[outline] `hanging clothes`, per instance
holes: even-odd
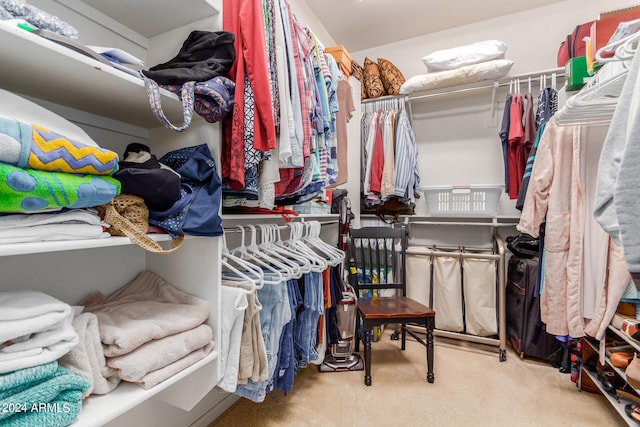
[[[509,148],[508,155],[508,171],[509,175],[508,182],[508,194],[510,199],[517,199],[519,189],[521,184],[525,166],[523,162],[523,139],[524,135],[523,120],[523,99],[521,94],[515,93],[512,97],[510,108],[510,119],[508,141]]]
[[[518,195],[516,203],[516,209],[522,211],[528,188],[531,174],[533,167],[540,138],[545,125],[558,110],[558,95],[556,90],[552,88],[544,88],[539,95],[538,105],[535,119],[537,131],[533,146],[527,157],[527,160],[521,186]]]
[[[499,135],[501,142],[502,146],[504,167],[504,172],[505,192],[509,192],[509,144],[508,142],[509,136],[510,114],[512,98],[512,94],[507,94],[506,98],[505,103],[503,118]]]
[[[618,282],[626,270],[626,266],[617,262],[618,257],[610,256],[606,259],[589,259],[584,251],[586,212],[590,211],[590,207],[585,206],[585,188],[582,151],[587,148],[598,148],[596,142],[603,139],[598,133],[579,126],[561,127],[548,122],[540,140],[532,172],[529,190],[517,230],[538,237],[541,223],[546,219],[544,266],[544,287],[541,293],[541,319],[547,326],[547,332],[556,335],[568,335],[577,338],[585,335],[582,294],[584,285],[608,286],[616,289],[625,288],[629,280]],[[585,277],[584,263],[601,264],[603,272],[609,271],[608,277],[603,273],[601,277]],[[592,244],[605,248],[609,247],[608,241],[596,242],[591,239]]]
[[[230,71],[229,75],[236,83],[233,114],[223,122],[222,165],[223,180],[232,190],[239,190],[245,186],[244,165],[244,145],[246,120],[244,99],[245,89],[245,72],[255,95],[255,103],[253,107],[249,106],[253,113],[254,134],[253,147],[262,151],[267,151],[275,147],[275,126],[272,102],[271,85],[269,81],[269,70],[267,62],[265,33],[263,29],[264,17],[262,3],[255,0],[223,0],[223,29],[236,35],[234,43],[236,54],[236,60]]]

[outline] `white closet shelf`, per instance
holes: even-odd
[[[195,373],[201,377],[209,376],[213,379],[215,375],[204,372],[207,367],[215,368],[214,362],[218,356],[218,352],[214,350],[208,356],[170,378],[146,391],[137,384],[121,382],[115,390],[105,395],[93,395],[83,401],[82,409],[78,418],[71,426],[76,427],[97,427],[105,424],[130,410],[136,406],[166,390],[175,385],[181,380]],[[202,396],[196,396],[189,406],[192,407],[199,401]],[[209,389],[215,385],[209,384]],[[184,410],[192,409],[188,407]]]
[[[0,45],[0,80],[4,89],[41,99],[62,105],[146,128],[153,128],[162,126],[152,113],[143,81],[138,78],[54,42],[0,21],[0,37],[4,41]],[[162,107],[167,117],[175,123],[183,123],[182,105],[178,96],[162,88]]]
[[[4,244],[0,246],[0,256],[7,256],[54,252],[73,250],[90,249],[108,247],[131,245],[135,244],[127,237],[110,236],[106,238],[60,241],[30,242],[26,243]],[[150,234],[149,237],[158,242],[171,241],[171,236],[164,234]],[[186,239],[192,236],[185,236]]]

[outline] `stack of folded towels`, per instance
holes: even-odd
[[[107,237],[96,211],[88,209],[107,203],[120,193],[120,183],[110,176],[118,170],[118,155],[113,151],[101,148],[92,141],[78,141],[38,124],[7,117],[0,110],[0,213],[11,213],[11,217],[0,220],[0,242],[7,243],[52,240],[69,240]],[[67,209],[74,210],[86,208],[78,213],[66,213]]]
[[[42,292],[29,290],[0,292],[0,409],[0,424],[4,426],[28,426],[32,425],[65,426],[73,422],[81,409],[82,395],[90,386],[90,382],[64,368],[59,367],[56,360],[74,348],[78,342],[78,337],[71,323],[73,315],[72,307]]]
[[[131,282],[107,297],[98,294],[91,297],[85,302],[85,311],[95,316],[106,363],[106,367],[94,364],[92,369],[85,363],[82,369],[86,372],[94,372],[94,377],[98,377],[105,388],[114,386],[110,374],[114,374],[121,380],[136,383],[146,390],[169,378],[207,356],[214,347],[212,329],[204,323],[208,319],[210,312],[210,304],[206,301],[177,289],[152,272],[146,271],[139,275]],[[86,346],[96,350],[96,344],[92,343]],[[75,359],[82,360],[82,356]]]

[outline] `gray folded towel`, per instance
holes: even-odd
[[[90,380],[92,383],[91,387],[81,396],[85,398],[92,394],[106,394],[112,391],[119,383],[120,379],[117,375],[117,371],[107,366],[99,333],[96,314],[84,312],[79,314],[74,317],[72,325],[79,337],[79,344],[68,353],[58,360],[59,365],[68,368],[76,374]]]
[[[210,353],[214,346],[214,342],[211,342],[203,347],[192,352],[186,356],[171,364],[145,375],[138,383],[143,389],[148,389],[160,383],[173,376],[203,359]]]
[[[101,340],[104,345],[104,356],[113,357],[129,353],[149,341],[159,339],[195,328],[206,321],[210,313],[210,305],[207,301],[184,292],[174,287],[152,272],[146,271],[141,273],[132,281],[101,301],[86,305],[85,311],[96,313]]]
[[[163,338],[150,341],[133,351],[124,355],[107,359],[107,365],[117,371],[120,378],[125,381],[134,382],[140,381],[149,373],[165,367],[181,359],[196,350],[203,348],[212,341],[212,330],[208,325],[204,324],[193,329]]]

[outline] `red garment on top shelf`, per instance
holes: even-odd
[[[508,141],[508,162],[509,184],[508,192],[510,200],[517,199],[523,176],[526,164],[523,156],[524,150],[523,105],[523,100],[522,95],[517,93],[512,96],[510,115],[510,121]]]

